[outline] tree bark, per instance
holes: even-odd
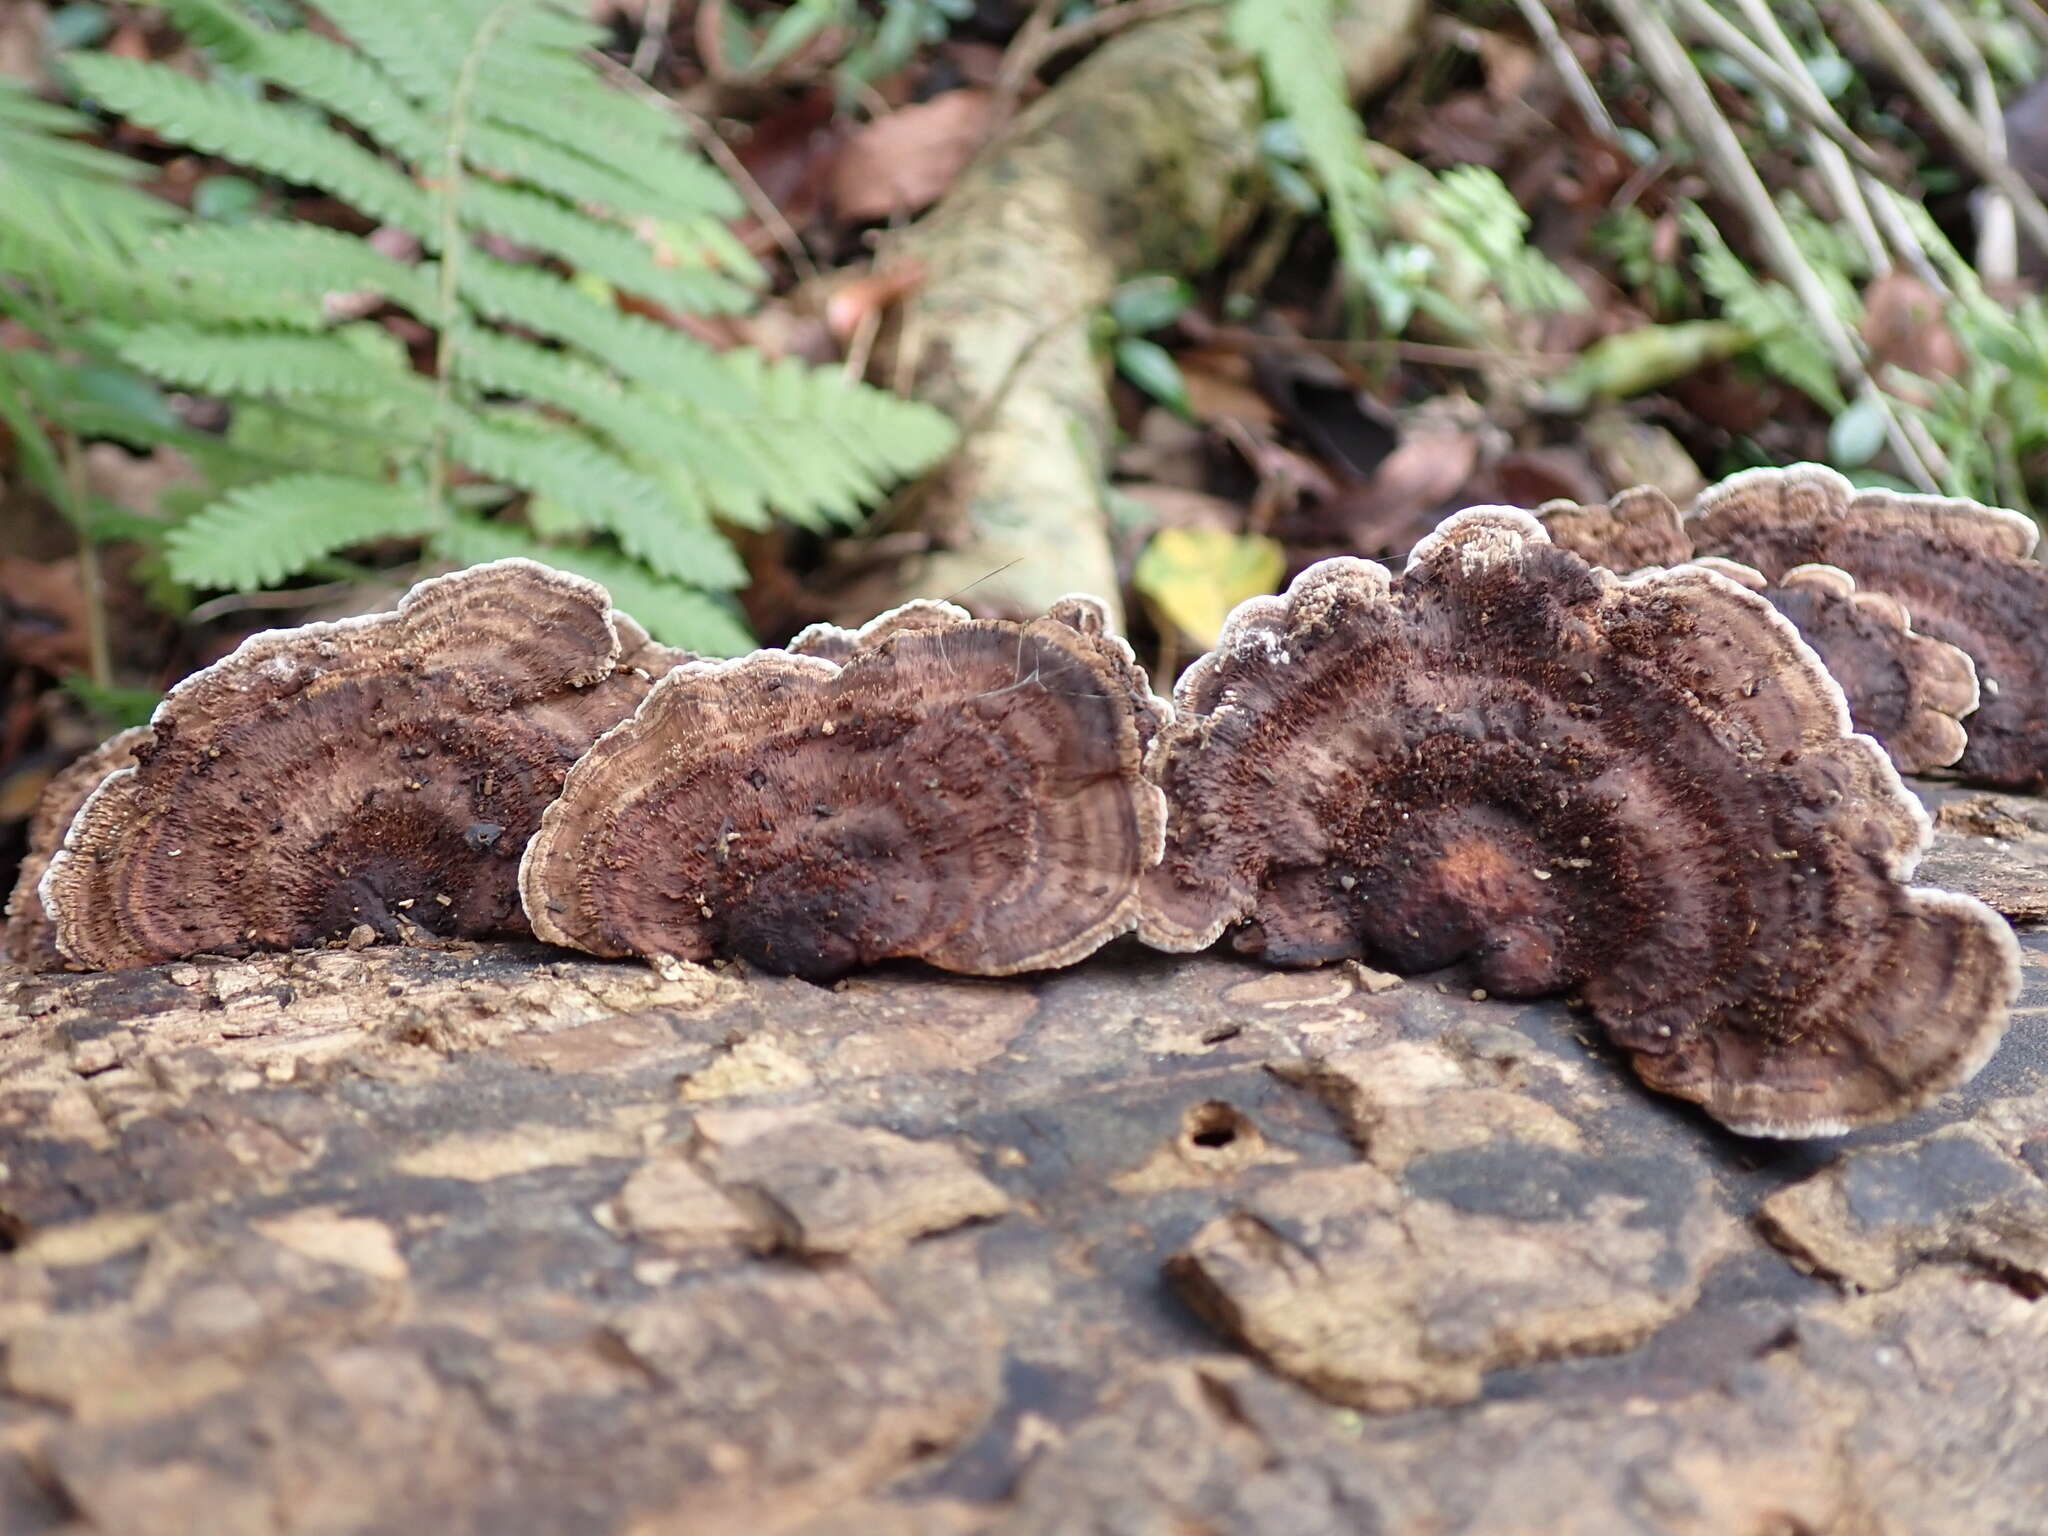
[[[1455,976],[1399,981],[1356,966],[1293,974],[1122,948],[1050,977],[982,982],[895,968],[826,988],[726,971],[654,972],[510,944],[195,961],[121,975],[7,977],[0,1019],[0,1529],[12,1536],[672,1533],[1462,1533],[2034,1530],[2048,1501],[2048,1052],[2035,979],[2000,1055],[1967,1091],[1900,1125],[1822,1144],[1747,1142],[1640,1088],[1569,1008],[1475,1000]],[[2039,803],[1949,794],[1941,854],[2022,909],[2048,889]],[[2033,979],[2048,945],[2024,934]]]

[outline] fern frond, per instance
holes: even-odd
[[[463,223],[555,256],[577,270],[593,274],[620,288],[683,312],[730,314],[751,306],[752,293],[730,279],[704,269],[662,264],[648,245],[626,229],[597,221],[546,195],[488,182],[472,181],[464,188],[461,207]]]
[[[770,361],[755,351],[727,353],[725,360],[739,386],[736,401],[723,408],[693,408],[692,420],[716,432],[719,440],[745,443],[748,463],[764,476],[764,498],[774,511],[799,521],[850,520],[862,505],[878,499],[881,485],[924,470],[951,451],[958,434],[952,420],[932,407],[848,381],[835,369],[811,369],[792,359]]]
[[[92,126],[82,115],[40,101],[21,86],[0,78],[0,232],[0,258],[14,275],[65,280],[65,258],[73,255],[91,261],[124,262],[143,239],[180,216],[175,208],[133,186],[145,174],[143,166],[72,138]]]
[[[1729,247],[1709,216],[1694,203],[1680,209],[1680,223],[1697,249],[1692,266],[1701,286],[1719,302],[1723,316],[1753,336],[1757,355],[1766,369],[1837,414],[1848,405],[1828,354],[1817,340],[1803,303],[1783,284],[1758,279]]]
[[[403,89],[416,105],[442,110],[453,93],[469,38],[444,4],[397,6],[386,0],[319,0],[319,8],[350,42]]]
[[[219,81],[197,81],[168,68],[106,54],[79,54],[69,64],[82,86],[100,102],[167,138],[248,167],[329,192],[374,217],[431,241],[437,227],[428,198],[411,180],[366,149],[299,110],[245,96]]]
[[[155,275],[233,303],[246,320],[315,329],[326,325],[320,301],[331,293],[376,292],[418,316],[431,315],[436,301],[433,269],[409,266],[385,256],[362,239],[323,226],[280,220],[228,225],[193,224],[151,239],[144,256]]]
[[[541,542],[508,525],[461,519],[433,539],[434,551],[455,563],[468,564],[521,555],[596,580],[608,589],[616,606],[636,618],[659,641],[710,655],[734,655],[751,649],[755,641],[733,609],[725,602],[684,585],[655,576],[640,565],[600,549]]]
[[[1268,95],[1297,131],[1305,157],[1324,193],[1331,230],[1347,273],[1370,288],[1381,286],[1375,251],[1375,229],[1381,197],[1376,176],[1366,156],[1364,128],[1351,104],[1339,52],[1332,44],[1333,0],[1233,0],[1229,17],[1230,37],[1258,59]]]
[[[720,354],[679,332],[603,303],[568,281],[539,270],[473,254],[462,265],[459,284],[462,297],[479,314],[574,346],[634,379],[689,401],[713,403],[730,398],[736,386]]]
[[[434,153],[439,132],[383,72],[362,53],[308,30],[276,31],[255,25],[227,0],[159,0],[181,29],[241,72],[283,88],[367,132],[385,148],[416,164]]]
[[[346,345],[334,333],[253,332],[236,334],[204,331],[185,325],[166,323],[140,328],[120,346],[123,360],[179,387],[216,395],[412,398],[420,409],[431,408],[432,391],[418,375]]]
[[[500,411],[487,414],[461,414],[451,421],[448,439],[456,456],[470,468],[533,493],[586,510],[591,519],[617,535],[623,548],[657,572],[709,588],[744,585],[746,569],[716,531],[670,496],[666,487],[576,430],[520,413]]]
[[[414,489],[380,485],[353,477],[313,473],[281,476],[231,493],[172,531],[167,541],[169,567],[175,579],[197,586],[246,589],[268,586],[303,572],[319,560],[339,550],[385,538],[412,537],[426,533],[444,521],[441,511]]]
[[[727,221],[743,215],[746,205],[726,179],[687,144],[681,125],[658,107],[633,100],[603,85],[579,64],[587,84],[570,95],[557,83],[537,94],[531,81],[521,88],[499,77],[481,83],[480,106],[491,121],[541,137],[611,166],[643,188],[652,205],[672,218],[695,214]]]

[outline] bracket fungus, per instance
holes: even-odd
[[[38,891],[39,882],[82,803],[113,771],[133,765],[135,747],[151,737],[147,728],[136,727],[118,733],[52,776],[37,799],[27,825],[27,844],[15,884],[5,908],[6,926],[0,956],[28,969],[40,971],[63,969],[66,964]]]
[[[1873,741],[1850,733],[1842,695],[1788,623],[1760,598],[1716,572],[1689,565],[1624,580],[1553,544],[1528,513],[1488,507],[1455,515],[1417,547],[1399,578],[1361,559],[1330,559],[1303,571],[1283,597],[1251,600],[1234,614],[1217,649],[1185,674],[1147,770],[1166,789],[1171,813],[1164,861],[1149,877],[1139,936],[1164,950],[1199,950],[1235,926],[1237,947],[1285,966],[1357,956],[1411,974],[1470,960],[1481,986],[1507,996],[1575,990],[1652,1087],[1696,1101],[1728,1125],[1751,1134],[1814,1135],[1898,1116],[1971,1075],[1997,1044],[2018,984],[2017,946],[2002,920],[1972,899],[1904,884],[1929,838],[1928,820]]]
[[[229,656],[171,689],[133,753],[136,765],[110,774],[80,808],[38,888],[65,957],[89,968],[120,969],[202,952],[303,946],[368,930],[387,938],[415,932],[456,938],[527,932],[515,876],[522,847],[571,766],[596,736],[629,714],[651,685],[650,668],[673,658],[612,609],[602,587],[527,560],[502,560],[417,584],[390,613],[255,634]]]
[[[1125,644],[1088,625],[1081,609],[1028,622],[977,621],[951,606],[920,602],[853,633],[816,628],[799,642],[826,655],[767,650],[728,662],[684,665],[657,684],[633,718],[603,738],[577,767],[528,848],[520,877],[525,906],[539,937],[594,953],[701,961],[734,955],[768,970],[821,979],[888,957],[918,958],[945,969],[993,976],[1072,963],[1134,926],[1142,872],[1160,857],[1164,799],[1141,775],[1142,742],[1163,711]]]
[[[1645,568],[1676,565],[1691,559],[1694,550],[1679,509],[1661,489],[1646,485],[1623,490],[1603,504],[1580,504],[1567,501],[1548,502],[1537,513],[1552,542],[1582,557],[1587,563],[1625,574]]]
[[[1792,624],[1844,691],[1854,729],[1875,738],[1903,773],[1917,773],[1955,763],[1965,751],[1967,736],[1962,720],[1979,706],[1979,690],[1974,666],[1966,651],[1913,630],[1906,607],[1889,594],[1860,591],[1850,574],[1825,564],[1794,566],[1773,584],[1752,567],[1705,555],[1696,562],[1756,591]]]
[[[1854,488],[1840,475],[1819,465],[1797,465],[1784,470],[1748,470],[1702,492],[1686,525],[1700,553],[1740,561],[1775,581],[1800,564],[1825,564],[1847,572],[1861,588],[1890,595],[1905,605],[1915,630],[1961,649],[1974,661],[1983,699],[1968,721],[1968,744],[1954,765],[1959,777],[2001,788],[2040,788],[2048,784],[2048,567],[2031,558],[2038,530],[2024,515],[1964,500]]]

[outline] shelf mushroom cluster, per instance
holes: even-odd
[[[1464,962],[1493,993],[1575,995],[1648,1082],[1751,1134],[1812,1135],[1897,1117],[1969,1077],[1997,1045],[2018,987],[2018,951],[2004,921],[1972,899],[1908,884],[1930,827],[1872,732],[1909,767],[1958,760],[2016,783],[2042,712],[2030,701],[1978,721],[2036,681],[2017,634],[2037,576],[2009,515],[1860,493],[1807,469],[1728,482],[1685,518],[1652,491],[1597,507],[1475,508],[1443,523],[1397,576],[1361,559],[1319,562],[1280,596],[1247,602],[1166,702],[1084,597],[1031,621],[978,620],[948,603],[913,602],[856,631],[817,625],[783,648],[712,662],[656,646],[592,584],[521,560],[422,582],[388,615],[260,635],[169,693],[148,729],[119,737],[50,785],[9,911],[8,957],[31,966],[126,967],[200,953],[390,938],[520,936],[658,963],[728,957],[819,980],[895,957],[988,976],[1071,964],[1122,933],[1174,952],[1218,941],[1282,966],[1360,957],[1408,973]],[[1966,579],[1989,582],[2001,616],[1975,622],[1960,597]]]

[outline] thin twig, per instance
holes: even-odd
[[[1711,0],[1675,0],[1686,21],[1703,41],[1728,54],[1805,125],[1821,133],[1860,168],[1875,174],[1889,174],[1889,167],[1837,116],[1800,65],[1788,69],[1724,15]]]
[[[884,306],[876,305],[868,308],[861,314],[849,343],[843,366],[844,377],[851,382],[857,382],[865,378],[874,345],[880,330]]]
[[[314,586],[226,594],[195,606],[185,617],[190,624],[203,624],[240,612],[313,607],[328,600],[360,589],[362,583],[354,581],[337,581]]]
[[[991,139],[1007,124],[1025,90],[1041,69],[1060,55],[1108,37],[1131,26],[1219,4],[1221,0],[1127,0],[1062,26],[1052,25],[1063,0],[1039,0],[1004,52],[992,90],[992,103],[986,136]]]
[[[651,79],[667,47],[673,11],[673,0],[649,0],[643,19],[642,31],[631,60],[630,68],[635,75],[643,79]]]
[[[1620,131],[1576,55],[1563,37],[1545,0],[1515,0],[1521,13],[1587,124],[1611,142],[1619,142]]]
[[[1768,53],[1785,71],[1785,84],[1810,110],[1809,122],[1825,121],[1840,132],[1827,132],[1839,148],[1845,138],[1861,146],[1862,141],[1843,123],[1809,71],[1798,49],[1782,26],[1769,0],[1735,0],[1738,7]],[[1859,176],[1867,207],[1888,245],[1922,283],[1947,298],[1951,288],[1913,229],[1902,208],[1905,198],[1884,176],[1864,168]]]
[[[1236,326],[1202,327],[1200,340],[1239,350],[1309,353],[1341,359],[1360,357],[1391,357],[1404,361],[1463,369],[1486,369],[1508,363],[1540,371],[1561,371],[1578,361],[1578,354],[1559,352],[1517,353],[1390,339],[1356,339],[1334,340],[1271,334]]]
[[[1189,11],[1217,7],[1223,0],[1123,0],[1123,3],[1106,8],[1050,31],[1038,43],[1032,69],[1033,73],[1060,55],[1105,39],[1133,25],[1163,19]]]
[[[2038,0],[2007,0],[2007,9],[2018,16],[2022,22],[2034,35],[2038,42],[2048,46],[2048,7],[2044,7]]]
[[[1843,0],[1861,25],[1869,41],[1934,120],[1938,128],[1976,172],[2009,198],[2031,241],[2048,251],[2048,207],[2002,155],[1995,152],[1969,111],[1901,29],[1882,0]]]
[[[1037,68],[1039,42],[1051,31],[1061,0],[1038,0],[1003,53],[992,88],[989,121],[991,137],[1006,122]]]
[[[1924,490],[1937,490],[1938,482],[1915,441],[1902,426],[1899,415],[1868,375],[1860,342],[1836,310],[1830,292],[1802,250],[1689,55],[1661,14],[1635,0],[1607,0],[1609,9],[1629,37],[1639,62],[1663,95],[1720,193],[1744,212],[1764,250],[1766,260],[1806,307],[1838,375],[1851,384],[1850,395],[1875,409],[1885,423],[1888,444],[1908,476]]]
[[[57,433],[70,520],[78,541],[78,554],[87,644],[89,676],[101,688],[112,686],[111,654],[102,567],[97,546],[89,528],[89,499],[84,456],[76,435],[68,430]]]
[[[2009,161],[2003,112],[1989,65],[1968,31],[1941,0],[1919,0],[1919,9],[1930,30],[1961,69],[1970,90],[1970,104],[1990,152],[2001,162]],[[1976,268],[1988,284],[2003,285],[2016,281],[2018,260],[2015,208],[2010,199],[1996,189],[1985,188],[1981,199]]]

